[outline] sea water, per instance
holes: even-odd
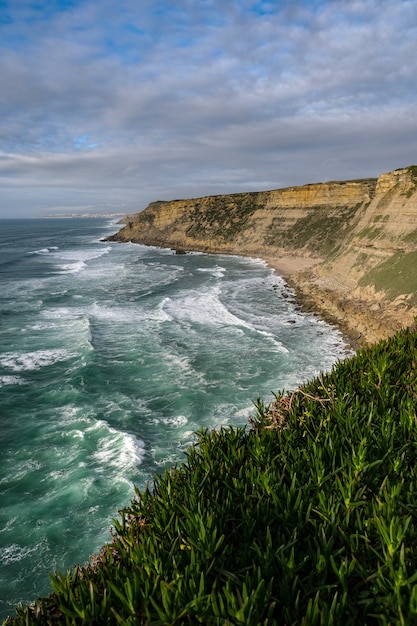
[[[259,397],[268,403],[276,391],[293,389],[346,355],[346,346],[340,333],[313,315],[301,312],[285,282],[260,259],[197,253],[177,255],[170,249],[104,242],[103,238],[119,229],[113,220],[75,219],[0,220],[0,619],[14,612],[14,607],[52,591],[47,573],[85,563],[110,537],[111,522],[134,495],[133,484],[142,489],[154,474],[181,462],[198,429],[245,425],[254,412],[253,401]]]

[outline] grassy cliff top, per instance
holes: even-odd
[[[53,593],[30,607],[17,609],[17,616],[7,624],[227,624],[245,625],[417,624],[417,427],[416,408],[417,386],[417,331],[405,330],[387,340],[359,352],[291,394],[279,393],[269,408],[258,401],[251,428],[199,433],[198,443],[189,450],[185,463],[155,478],[154,487],[138,494],[116,523],[113,540],[91,564],[51,577]]]

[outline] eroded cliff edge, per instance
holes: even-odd
[[[337,323],[356,345],[373,342],[390,335],[403,326],[412,325],[417,312],[417,166],[410,166],[380,176],[375,179],[320,183],[269,191],[213,196],[192,199],[154,202],[141,212],[129,217],[125,226],[109,239],[178,249],[263,257],[280,268],[280,260],[285,259],[287,268],[291,268],[291,258],[294,272],[287,271],[285,276],[305,305]],[[296,269],[310,264],[309,269]]]

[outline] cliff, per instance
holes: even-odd
[[[213,196],[191,199],[153,202],[141,212],[130,217],[126,225],[109,240],[128,241],[177,249],[260,256],[279,266],[281,258],[302,259],[315,266],[286,276],[306,305],[337,322],[356,343],[369,343],[388,336],[403,326],[411,325],[417,313],[417,280],[414,265],[417,260],[417,165],[384,174],[375,179],[320,183],[269,191]]]

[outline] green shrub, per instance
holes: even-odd
[[[411,294],[410,302],[415,303],[417,291],[417,274],[415,270],[417,259],[417,250],[409,252],[397,252],[365,274],[359,281],[359,286],[374,285],[377,291],[385,291],[391,299],[403,294]]]
[[[270,407],[259,401],[251,429],[240,428],[200,433],[198,443],[189,450],[184,464],[155,478],[154,486],[138,494],[116,523],[112,544],[104,548],[97,563],[52,576],[53,594],[30,608],[19,608],[12,624],[161,624],[306,625],[417,624],[417,438],[416,433],[417,361],[417,333],[407,330],[341,363],[293,393],[279,393]]]

